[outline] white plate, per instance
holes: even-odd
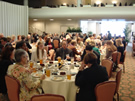
[[[56,81],[63,81],[64,80],[63,76],[55,75],[57,76],[53,76],[51,79],[51,80]]]
[[[38,72],[36,73],[32,73],[31,75],[36,78],[40,78],[43,74],[42,72]]]

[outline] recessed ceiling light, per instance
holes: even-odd
[[[116,1],[112,1],[113,4],[116,4],[118,2]]]
[[[91,21],[93,19],[88,19],[88,21]]]
[[[68,4],[64,3],[62,4],[65,6]]]
[[[68,19],[66,20],[71,21],[73,19]]]
[[[37,21],[39,19],[33,19],[33,21]]]
[[[55,19],[50,19],[50,21],[53,21]]]

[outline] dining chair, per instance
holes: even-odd
[[[117,64],[121,63],[120,62],[121,53],[117,51],[116,51],[112,53],[112,60],[115,64],[116,62],[117,59]]]
[[[132,56],[135,56],[135,39],[132,44]]]
[[[65,98],[64,97],[60,95],[50,94],[45,94],[43,95],[34,95],[31,99],[31,101],[65,101]]]
[[[124,60],[123,62],[121,62],[119,63],[123,65],[123,73],[125,73],[125,63],[124,65],[125,61],[126,55],[126,49],[124,52],[124,58],[123,56]]]
[[[108,74],[109,79],[110,78],[112,74],[113,62],[111,60],[107,59],[103,59],[101,63],[102,65],[102,66],[106,67],[107,72]]]
[[[96,101],[113,101],[113,99],[116,87],[116,82],[114,81],[107,81],[100,83],[96,85],[95,90]]]
[[[118,94],[120,84],[122,72],[122,69],[120,68],[116,75],[116,87],[115,94],[117,94],[117,101],[119,101],[119,92]]]
[[[5,78],[7,88],[8,96],[10,101],[19,101],[19,95],[20,85],[18,80],[8,75],[6,75]]]

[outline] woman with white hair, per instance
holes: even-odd
[[[27,65],[28,59],[28,55],[26,51],[22,49],[17,49],[15,52],[15,56],[16,64],[11,65],[8,67],[8,71],[7,74],[15,78],[19,81],[20,85],[19,99],[21,99],[18,101],[30,101],[31,97],[34,95],[40,94],[39,89],[40,89],[40,85],[41,81],[46,77],[43,75],[40,77],[41,78],[35,81],[32,77],[30,73],[25,67]]]

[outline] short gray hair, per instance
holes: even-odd
[[[26,54],[26,51],[22,49],[17,49],[15,52],[15,58],[16,62],[21,62],[21,60],[22,56]]]

